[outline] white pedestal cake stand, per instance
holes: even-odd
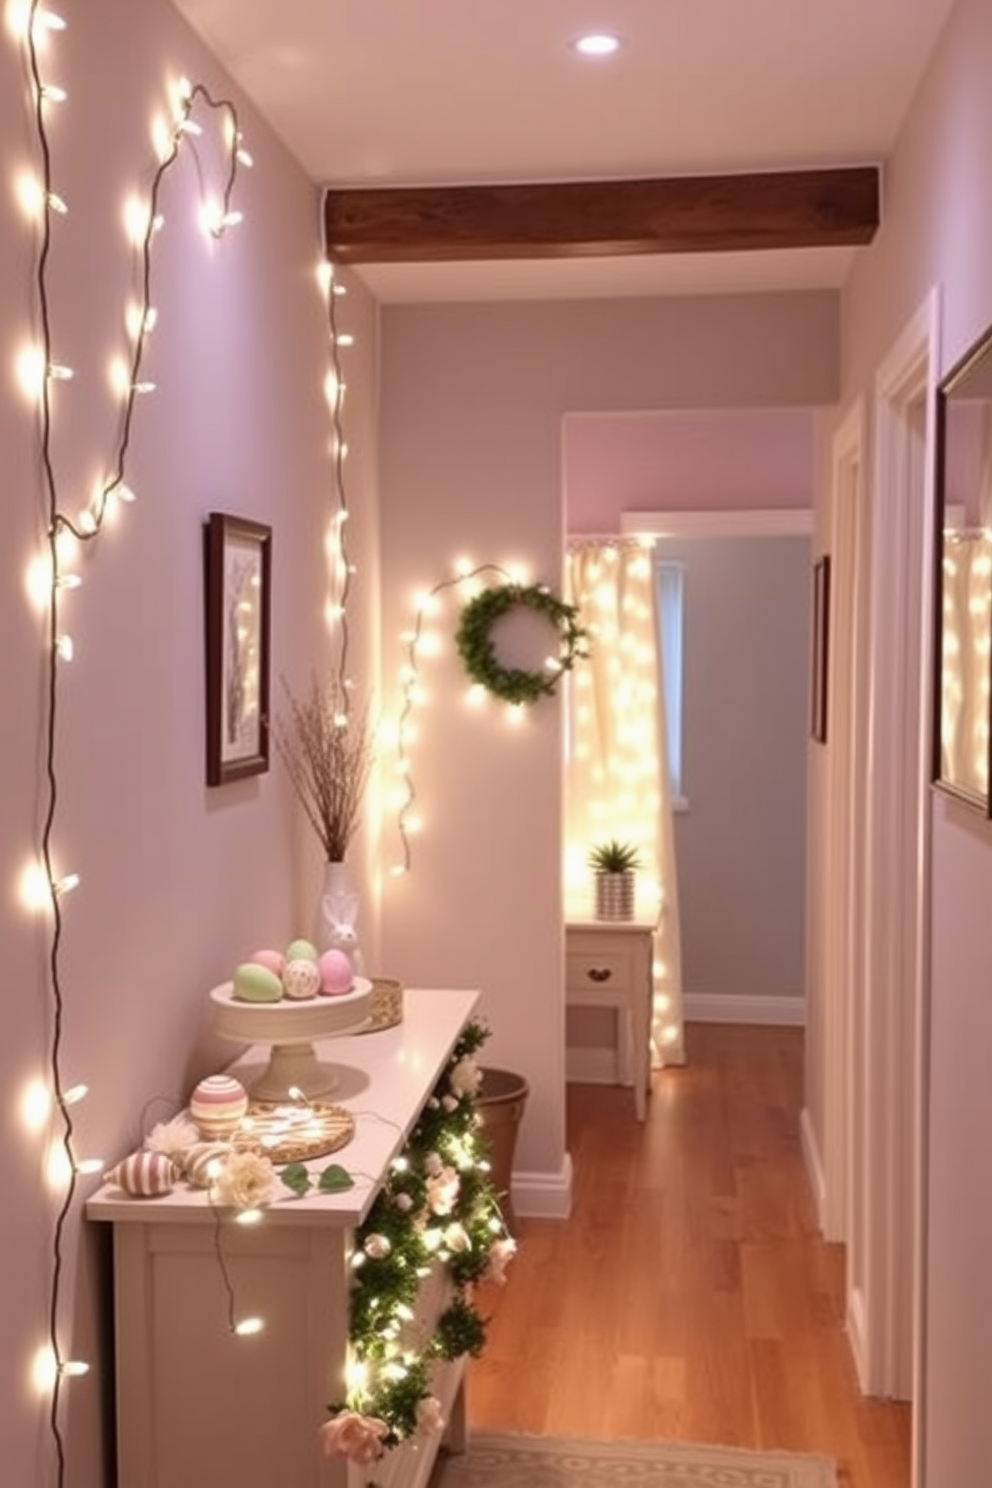
[[[336,1068],[319,1060],[314,1042],[361,1031],[370,1020],[372,983],[368,979],[356,977],[350,992],[336,996],[320,996],[300,1001],[286,999],[271,1003],[255,1003],[234,998],[231,981],[213,988],[209,995],[213,1006],[214,1028],[219,1035],[242,1044],[270,1044],[269,1063],[251,1080],[249,1094],[253,1100],[267,1102],[285,1101],[293,1088],[309,1099],[320,1099],[332,1093],[339,1082]]]

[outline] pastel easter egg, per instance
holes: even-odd
[[[118,1163],[104,1175],[106,1181],[115,1184],[131,1196],[140,1197],[154,1197],[169,1192],[174,1186],[179,1176],[178,1168],[166,1154],[153,1151],[143,1150],[132,1154]]]
[[[277,1002],[283,997],[281,977],[264,966],[250,961],[237,967],[233,979],[233,996],[240,1001],[262,1003]]]
[[[284,953],[286,962],[297,960],[306,960],[316,963],[318,959],[318,951],[311,941],[302,938],[298,938],[291,942]]]
[[[285,963],[285,959],[282,953],[276,950],[263,948],[258,950],[248,957],[248,963],[264,967],[275,975],[281,978]]]
[[[234,1150],[230,1143],[218,1140],[197,1143],[186,1154],[184,1165],[184,1175],[189,1183],[197,1187],[208,1188],[216,1177],[220,1169]]]
[[[245,1088],[233,1077],[222,1075],[213,1075],[201,1080],[195,1088],[190,1099],[190,1115],[204,1138],[210,1139],[227,1137],[235,1130],[247,1111],[249,1102]]]
[[[283,972],[282,981],[283,989],[287,998],[295,1000],[305,1000],[317,996],[321,986],[321,974],[316,963],[306,959],[296,959],[287,962]]]
[[[318,964],[320,975],[320,989],[323,994],[331,996],[344,994],[350,991],[353,985],[353,971],[350,959],[342,950],[332,948],[326,951],[320,956]]]

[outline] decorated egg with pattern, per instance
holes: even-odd
[[[132,1197],[154,1197],[169,1192],[174,1186],[179,1176],[178,1168],[166,1154],[153,1151],[142,1150],[134,1153],[119,1162],[104,1175],[106,1181],[117,1185]]]
[[[316,996],[321,987],[321,975],[316,962],[304,959],[296,959],[286,963],[282,976],[282,984],[286,997],[295,1000],[306,1000]]]
[[[235,1078],[224,1075],[213,1075],[201,1080],[195,1088],[190,1099],[190,1114],[204,1139],[221,1138],[229,1135],[235,1130],[247,1111],[249,1102],[246,1090]]]
[[[198,1143],[187,1152],[184,1164],[184,1174],[188,1182],[197,1187],[206,1188],[210,1186],[234,1149],[229,1143],[217,1140]]]

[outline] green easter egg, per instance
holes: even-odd
[[[317,963],[319,954],[315,946],[306,939],[301,938],[294,940],[285,950],[285,960],[287,964],[294,960],[304,960]]]
[[[244,963],[236,969],[233,979],[233,994],[236,999],[248,1002],[267,1003],[280,1001],[284,995],[280,978],[267,968],[255,963]]]

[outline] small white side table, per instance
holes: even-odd
[[[566,1007],[608,1007],[617,1011],[618,1057],[623,1083],[633,1086],[636,1117],[641,1121],[646,1120],[646,1105],[650,1087],[651,1057],[650,1049],[653,988],[653,920],[608,921],[570,915],[566,923]]]

